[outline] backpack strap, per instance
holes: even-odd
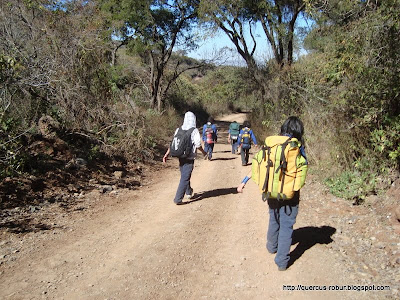
[[[287,168],[287,161],[285,155],[285,150],[288,144],[291,139],[291,137],[290,137],[280,146],[282,147],[281,152],[280,165],[277,169],[276,172],[277,174],[279,170],[282,170],[282,180],[280,194],[279,192],[277,198],[278,202],[280,200],[280,196],[283,192],[285,176],[285,172],[284,172]],[[285,200],[285,196],[282,196],[282,200]]]
[[[269,178],[270,174],[270,168],[273,164],[273,163],[270,158],[271,151],[271,147],[265,146],[262,147],[263,155],[263,161],[265,158],[267,159],[266,169],[267,168],[266,176],[263,187],[263,190],[266,191],[268,187]],[[262,198],[264,202],[265,201],[268,200],[269,196],[270,196],[270,192],[267,192],[266,196]],[[267,156],[266,158],[265,156],[265,150],[267,150]]]

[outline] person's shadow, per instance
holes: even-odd
[[[288,265],[288,267],[292,265],[298,259],[303,255],[305,251],[306,251],[312,247],[317,244],[328,244],[334,241],[330,238],[336,231],[336,229],[330,226],[324,226],[318,227],[310,226],[308,227],[304,227],[297,229],[293,230],[292,241],[292,245],[298,244],[294,250],[290,254],[290,259]]]
[[[225,188],[217,189],[206,191],[199,193],[195,193],[193,197],[188,201],[185,202],[185,204],[187,204],[198,201],[208,198],[216,197],[231,194],[237,194],[237,188],[235,187],[231,187],[233,188]]]
[[[219,160],[223,161],[232,160],[236,159],[236,157],[232,157],[234,158],[214,158],[211,160],[215,161]]]

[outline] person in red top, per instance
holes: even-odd
[[[207,159],[211,161],[214,147],[214,145],[217,141],[217,136],[218,138],[217,132],[217,128],[215,124],[212,123],[214,123],[214,119],[210,116],[206,124],[204,124],[203,128],[202,139],[204,143],[204,149],[207,154],[203,159]]]

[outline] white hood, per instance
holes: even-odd
[[[191,111],[185,113],[184,120],[182,127],[183,130],[187,130],[194,127],[195,129],[196,127],[196,117]]]

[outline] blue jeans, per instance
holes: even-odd
[[[242,165],[247,165],[249,160],[249,150],[251,149],[243,149],[243,146],[241,149],[241,155]]]
[[[212,155],[214,146],[214,143],[210,143],[210,144],[206,142],[203,144],[205,145],[204,150],[207,154],[208,155],[208,159],[210,160],[212,159]]]
[[[231,140],[232,150],[232,154],[236,154],[238,146],[237,139],[236,140],[232,139]]]
[[[269,208],[269,223],[267,235],[267,242],[266,246],[268,251],[271,253],[276,253],[275,262],[279,268],[287,268],[290,258],[290,248],[292,243],[293,225],[295,224],[299,206],[299,193],[291,200],[278,201],[274,199],[268,200]]]
[[[190,180],[191,176],[194,166],[194,160],[179,158],[179,163],[180,171],[181,175],[180,180],[174,200],[174,203],[178,203],[183,201],[182,200],[185,194],[190,195],[192,194],[193,190],[190,185]]]

